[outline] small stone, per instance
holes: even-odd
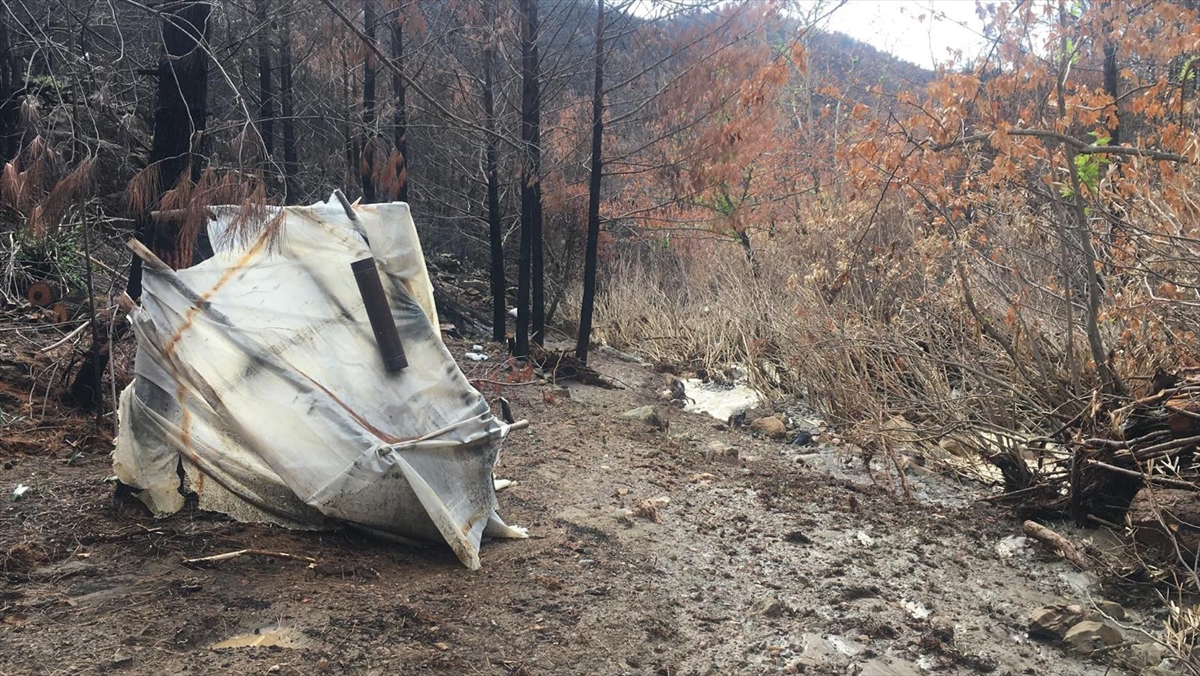
[[[655,406],[649,405],[632,409],[621,414],[620,418],[628,420],[633,420],[642,422],[658,430],[665,430],[667,425],[663,417]]]
[[[1084,620],[1086,616],[1084,609],[1078,605],[1053,604],[1034,610],[1029,617],[1029,633],[1030,637],[1054,640],[1061,640],[1070,628]]]
[[[746,409],[743,413],[743,418],[747,424],[751,424],[755,421],[763,418],[775,416],[775,411],[769,406],[757,406]]]
[[[890,661],[885,661],[882,659],[874,659],[863,664],[860,673],[864,675],[881,676],[920,676],[921,672],[914,664],[906,661],[897,659]]]
[[[133,660],[132,656],[124,653],[115,653],[112,659],[112,666],[124,666],[130,664]]]
[[[778,618],[784,615],[787,610],[786,606],[776,599],[768,598],[756,602],[750,609],[751,614],[771,618]]]
[[[949,455],[962,458],[967,458],[971,456],[971,452],[962,440],[952,437],[945,437],[938,442],[939,447]]]
[[[1168,650],[1165,646],[1155,643],[1136,643],[1131,645],[1126,649],[1125,654],[1126,659],[1130,662],[1133,667],[1138,668],[1154,667],[1159,665],[1168,654]]]
[[[439,650],[444,652],[449,650],[450,646],[446,643],[442,642],[438,642],[433,644],[435,648]]]
[[[792,445],[797,446],[808,446],[814,442],[814,437],[812,433],[805,430],[800,430],[793,439]]]
[[[753,421],[750,426],[751,431],[760,434],[767,436],[773,439],[781,439],[787,436],[787,429],[785,424],[782,420],[775,416],[767,416]]]
[[[1115,620],[1120,621],[1125,620],[1127,615],[1125,609],[1121,604],[1107,600],[1099,600],[1096,604],[1097,609],[1105,615]]]
[[[1082,655],[1087,655],[1102,649],[1118,645],[1124,640],[1120,631],[1116,628],[1101,622],[1088,620],[1073,625],[1067,632],[1063,639],[1069,650]]]
[[[707,459],[721,461],[737,463],[740,455],[738,449],[718,441],[713,440],[709,443],[706,449],[705,455]]]
[[[846,661],[846,657],[828,641],[819,635],[812,633],[805,633],[802,638],[802,653],[800,658],[789,667],[801,672],[812,669],[828,668]]]

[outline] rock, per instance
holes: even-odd
[[[841,653],[829,642],[817,634],[811,633],[805,633],[802,638],[802,655],[792,666],[800,670],[812,668],[830,667],[846,661],[845,656]]]
[[[773,439],[780,439],[786,437],[787,433],[787,429],[785,424],[782,420],[775,416],[767,416],[756,420],[751,423],[750,428],[753,432],[765,435]]]
[[[666,430],[667,424],[664,418],[656,407],[651,405],[646,405],[626,411],[620,415],[621,419],[638,421],[646,424],[658,430]]]
[[[1168,651],[1166,647],[1160,644],[1154,643],[1136,643],[1129,646],[1125,651],[1125,659],[1135,668],[1157,667],[1167,655]]]
[[[718,441],[713,440],[709,443],[706,449],[705,454],[706,459],[711,460],[723,461],[736,463],[739,459],[740,455],[738,449]]]
[[[120,667],[130,664],[133,660],[132,656],[122,653],[115,653],[111,663],[113,666]]]
[[[938,446],[949,455],[961,458],[969,458],[972,454],[970,448],[963,440],[953,437],[945,437],[938,442]]]
[[[755,421],[763,418],[775,416],[775,411],[769,406],[762,405],[752,407],[747,409],[742,412],[742,417],[746,424],[751,424]]]
[[[771,618],[778,618],[783,616],[789,609],[779,600],[772,598],[767,598],[760,600],[751,606],[750,614]]]
[[[1128,519],[1134,530],[1135,537],[1144,543],[1174,551],[1173,540],[1182,548],[1193,554],[1200,550],[1200,515],[1200,494],[1188,490],[1153,488],[1142,488],[1135,496],[1128,511]],[[1167,529],[1162,528],[1165,521]]]
[[[1029,633],[1030,637],[1054,640],[1060,640],[1067,634],[1068,630],[1086,619],[1087,615],[1082,606],[1078,605],[1053,604],[1034,610],[1029,617]]]
[[[812,444],[814,440],[813,434],[806,430],[800,430],[795,436],[792,442],[792,445],[797,446],[806,446]]]
[[[1096,606],[1099,611],[1110,618],[1118,621],[1122,621],[1126,619],[1127,615],[1125,608],[1121,604],[1107,600],[1101,600],[1096,602]]]
[[[1105,623],[1091,620],[1086,620],[1076,624],[1069,629],[1063,639],[1068,649],[1078,654],[1088,655],[1099,650],[1118,645],[1125,639],[1119,629]]]
[[[864,675],[881,676],[920,676],[921,672],[913,663],[897,659],[886,661],[882,659],[872,659],[861,666],[860,674]]]

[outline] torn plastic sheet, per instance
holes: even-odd
[[[266,521],[297,528],[325,528],[341,521],[397,540],[446,541],[468,568],[479,568],[479,546],[483,537],[525,537],[524,530],[506,525],[498,515],[492,474],[500,443],[511,427],[493,417],[483,396],[469,384],[440,338],[432,290],[417,234],[406,203],[356,206],[354,221],[335,199],[326,204],[269,210],[258,233],[238,238],[230,224],[241,215],[236,207],[216,207],[208,230],[215,257],[179,272],[153,263],[145,265],[141,306],[130,316],[138,341],[135,381],[121,394],[114,471],[158,515],[172,514],[184,506],[183,491],[198,494],[200,508],[226,513],[242,521]],[[396,374],[385,371],[350,264],[373,255],[410,365]]]

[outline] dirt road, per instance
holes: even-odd
[[[872,483],[860,464],[834,476],[818,466],[842,459],[715,428],[712,417],[670,410],[667,432],[618,418],[622,411],[653,402],[660,377],[637,365],[601,360],[598,368],[628,386],[620,390],[526,386],[505,388],[518,414],[534,424],[505,443],[497,475],[516,482],[499,496],[505,520],[530,528],[532,540],[485,543],[482,571],[464,570],[447,548],[420,550],[387,544],[353,532],[307,533],[230,522],[222,517],[190,511],[162,521],[149,517],[136,501],[114,498],[107,443],[68,429],[39,453],[9,451],[0,474],[5,497],[20,482],[32,490],[0,509],[0,674],[174,673],[285,674],[344,673],[550,674],[933,673],[1116,674],[1024,636],[1030,609],[1065,598],[1086,603],[1087,580],[1051,556],[1011,541],[1020,525],[1004,512],[972,501],[979,489],[914,474],[918,496],[934,481],[943,500],[911,504]],[[317,558],[317,566],[283,558],[245,557],[204,568],[187,568],[182,559],[254,547]],[[737,449],[738,458],[707,452],[713,440]],[[669,503],[639,510],[645,501],[662,497]]]

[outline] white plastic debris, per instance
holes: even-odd
[[[903,599],[902,604],[905,609],[914,619],[921,620],[929,618],[931,614],[931,611],[918,601],[904,600]]]
[[[476,353],[482,353],[484,349],[484,346],[479,344],[474,344],[472,347],[472,351]]]
[[[486,361],[490,358],[487,355],[474,353],[469,352],[464,354],[465,358],[474,362],[479,362]]]
[[[30,486],[23,484],[18,484],[11,494],[11,500],[15,502],[28,492],[31,488]]]
[[[222,512],[244,521],[267,521],[300,528],[322,528],[342,522],[391,538],[447,542],[466,566],[477,569],[482,538],[524,537],[524,530],[507,526],[499,517],[492,473],[500,443],[511,427],[493,417],[483,396],[471,386],[440,339],[431,286],[414,224],[405,203],[357,206],[352,220],[337,200],[305,207],[267,208],[259,230],[246,227],[246,215],[236,207],[217,207],[208,228],[215,257],[180,272],[149,262],[145,266],[141,306],[130,315],[138,341],[135,381],[122,393],[113,471],[158,515],[174,514],[184,503],[177,466],[184,464],[183,490],[198,495],[200,508]],[[395,373],[386,372],[350,263],[373,256],[409,366]]]

